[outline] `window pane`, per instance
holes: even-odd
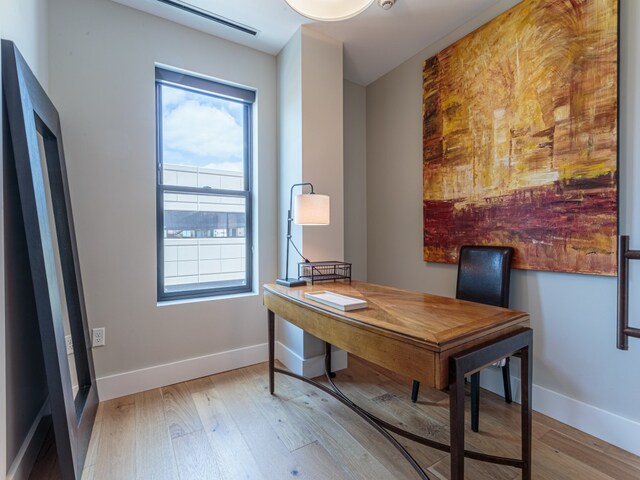
[[[245,106],[241,102],[219,98],[208,94],[196,92],[166,85],[161,85],[162,111],[162,142],[163,184],[194,187],[205,187],[228,190],[244,190],[244,172],[245,142],[244,138]]]
[[[244,197],[234,197],[181,193],[164,193],[164,289],[165,293],[228,287],[247,286],[246,257],[246,207]]]
[[[255,92],[189,75],[156,67],[158,137],[158,207],[161,220],[158,225],[158,299],[185,298],[235,292],[246,292],[251,290],[252,273],[250,269],[252,246],[251,230],[247,223],[251,216],[251,187],[249,183],[251,166],[250,127]]]

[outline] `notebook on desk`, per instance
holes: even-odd
[[[327,291],[318,291],[316,292],[308,292],[304,294],[306,298],[329,306],[344,311],[350,311],[369,307],[367,301],[357,298],[347,296]]]

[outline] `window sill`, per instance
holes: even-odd
[[[248,292],[230,294],[222,295],[215,295],[209,296],[188,298],[184,299],[166,300],[157,301],[156,305],[159,307],[170,306],[194,303],[207,302],[225,300],[229,300],[249,297],[258,296],[260,292],[252,291]]]

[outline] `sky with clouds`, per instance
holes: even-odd
[[[163,85],[162,90],[163,136],[163,164],[186,165],[236,171],[243,171],[243,105],[232,101],[222,100],[212,96]]]

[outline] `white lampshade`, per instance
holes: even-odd
[[[304,16],[315,20],[324,21],[338,21],[347,19],[355,16],[361,13],[365,10],[372,4],[374,0],[285,0],[295,11]]]
[[[299,225],[328,225],[330,222],[330,201],[329,196],[320,194],[302,194],[295,197],[293,213],[293,222]]]

